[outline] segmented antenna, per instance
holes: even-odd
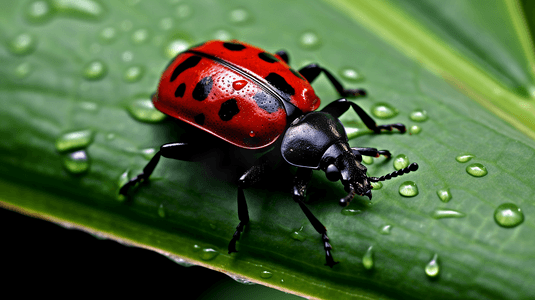
[[[380,177],[368,177],[368,179],[372,182],[376,182],[388,180],[392,178],[406,174],[410,172],[416,171],[419,167],[417,163],[412,163],[407,167],[385,175]]]

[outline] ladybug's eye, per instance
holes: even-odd
[[[337,167],[333,164],[330,164],[326,169],[325,171],[327,179],[331,181],[338,181],[340,178],[340,172]]]

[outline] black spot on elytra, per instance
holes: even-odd
[[[201,59],[201,57],[197,56],[191,56],[185,60],[177,66],[175,68],[170,78],[170,82],[174,81],[182,72],[197,65]]]
[[[278,111],[281,107],[280,103],[277,99],[270,95],[263,92],[259,92],[252,97],[256,102],[259,107],[269,113],[272,113]]]
[[[240,51],[246,48],[247,47],[241,44],[229,42],[226,42],[222,45],[227,49],[233,51]]]
[[[271,54],[266,52],[261,52],[263,53],[259,53],[258,56],[259,58],[269,63],[272,63],[280,61],[276,57]]]
[[[205,115],[201,113],[202,114],[199,114],[194,117],[194,121],[198,124],[200,125],[204,125],[205,119]]]
[[[213,81],[211,76],[207,76],[197,83],[192,93],[192,97],[196,100],[201,101],[206,99],[209,94],[211,90],[213,85]]]
[[[185,92],[186,87],[185,83],[180,84],[176,89],[174,94],[175,96],[176,97],[183,97]]]
[[[235,99],[231,99],[222,103],[221,107],[218,113],[220,119],[224,121],[228,121],[232,119],[235,115],[239,113],[239,109],[237,105],[237,101]]]
[[[286,81],[283,77],[275,73],[270,73],[265,79],[272,85],[284,93],[290,95],[294,95],[295,91],[293,87],[289,84]]]

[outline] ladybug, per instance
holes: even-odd
[[[235,147],[251,151],[260,150],[267,153],[256,160],[237,180],[238,194],[237,198],[239,222],[228,246],[228,253],[237,252],[236,244],[249,220],[244,190],[261,180],[272,169],[274,155],[297,169],[293,184],[293,199],[300,207],[317,232],[321,235],[326,256],[326,265],[332,268],[336,263],[331,252],[332,248],[324,226],[304,204],[305,192],[313,170],[323,170],[330,181],[340,180],[348,194],[338,202],[343,206],[348,205],[355,195],[367,196],[371,201],[371,182],[383,181],[419,169],[415,162],[408,167],[380,177],[367,177],[366,168],[362,163],[362,155],[375,157],[391,155],[389,151],[372,148],[353,148],[349,146],[347,134],[338,118],[350,108],[362,119],[365,125],[376,133],[395,129],[402,133],[407,130],[403,124],[378,125],[361,107],[344,97],[365,96],[365,91],[361,89],[347,89],[327,70],[317,64],[310,64],[296,71],[288,66],[288,54],[284,51],[272,53],[245,43],[233,40],[228,42],[222,41],[209,41],[191,48],[177,55],[163,73],[157,91],[152,97],[153,105],[163,113],[200,129]],[[161,157],[190,161],[205,145],[196,141],[163,144],[141,173],[122,186],[119,192],[126,196],[130,188],[148,179]],[[322,73],[325,75],[342,98],[332,102],[319,111],[320,101],[310,84]]]

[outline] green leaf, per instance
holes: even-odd
[[[0,75],[0,199],[3,207],[108,237],[295,294],[321,298],[398,298],[525,299],[534,297],[535,259],[533,184],[535,163],[532,40],[519,3],[514,1],[320,1],[166,1],[155,4],[148,1],[38,0],[21,2],[5,2],[0,13]],[[329,182],[321,172],[315,172],[308,193],[308,207],[326,226],[338,266],[326,268],[321,239],[289,194],[293,170],[281,166],[279,172],[260,186],[245,190],[251,219],[238,244],[239,253],[230,255],[225,250],[237,224],[235,170],[230,166],[216,168],[213,160],[204,164],[163,159],[148,183],[140,186],[128,199],[116,195],[121,183],[139,173],[159,145],[179,140],[183,133],[177,126],[150,107],[149,97],[158,84],[160,73],[175,54],[194,44],[213,38],[239,39],[274,52],[284,47],[290,53],[291,65],[298,68],[314,61],[338,75],[346,86],[367,89],[368,98],[356,100],[366,111],[385,103],[398,112],[392,119],[377,119],[382,124],[398,122],[420,127],[411,134],[369,134],[352,110],[341,117],[352,137],[351,146],[384,148],[421,165],[419,171],[384,182],[382,188],[374,191],[373,202],[358,196],[346,211],[337,206],[338,199],[345,195],[341,184]],[[502,203],[513,203],[523,211],[524,221],[516,227],[500,227],[494,219],[495,211]],[[394,171],[393,160],[378,158],[368,162],[369,176],[378,176]],[[324,104],[339,98],[325,77],[313,83]],[[397,189],[408,179],[416,184],[420,193],[413,197],[402,197]],[[488,174],[478,178],[466,172],[474,162],[485,167]],[[455,158],[463,155],[471,161],[459,163]]]

